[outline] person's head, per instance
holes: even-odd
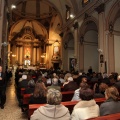
[[[81,90],[82,89],[86,89],[89,88],[89,85],[86,83],[81,82],[80,85]]]
[[[71,73],[66,73],[68,74],[65,74],[64,80],[67,81],[69,76],[70,78],[72,76]]]
[[[47,103],[51,105],[59,105],[60,104],[62,100],[62,96],[61,92],[57,90],[52,88],[53,89],[49,89],[47,93]]]
[[[87,82],[87,78],[88,77],[84,76],[81,78],[81,82],[86,83]]]
[[[115,101],[117,101],[119,96],[119,93],[116,87],[113,86],[108,88],[105,90],[105,98],[107,99],[111,98]]]
[[[22,79],[27,79],[27,75],[22,75]]]
[[[32,79],[32,75],[28,74],[27,76],[27,80],[31,80]]]
[[[72,77],[68,77],[68,82],[74,81],[73,80],[73,78]]]
[[[0,66],[0,72],[2,72],[2,66]]]
[[[108,85],[104,83],[101,83],[99,86],[100,93],[101,92],[105,92],[105,91],[108,87]]]
[[[80,89],[80,91],[79,98],[80,96],[81,100],[88,101],[93,99],[94,98],[94,94],[93,90],[92,90],[89,88],[82,88],[84,89]]]
[[[36,83],[33,95],[35,96],[33,97],[37,97],[41,96],[45,97],[46,95],[47,89],[41,79],[41,82],[39,79]]]
[[[53,86],[54,85],[58,85],[58,79],[57,78],[53,78],[52,81]]]
[[[28,83],[28,87],[33,88],[35,87],[35,83],[34,80],[30,80]]]
[[[118,75],[117,80],[120,81],[120,75]]]

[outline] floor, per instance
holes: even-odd
[[[6,98],[7,96],[5,107],[4,105],[4,109],[1,109],[0,107],[0,120],[27,120],[27,118],[25,114],[26,113],[22,113],[20,107],[18,105],[18,101],[17,101],[15,92],[14,79],[8,83],[8,86],[6,92]]]

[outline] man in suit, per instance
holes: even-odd
[[[6,101],[6,96],[5,92],[6,88],[6,84],[5,75],[2,71],[2,66],[0,64],[0,103],[1,109],[4,109],[4,105]]]

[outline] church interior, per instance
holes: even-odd
[[[15,74],[15,69],[36,70],[46,70],[50,69],[54,70],[73,71],[82,72],[86,73],[89,72],[89,68],[91,68],[93,72],[100,73],[104,73],[111,74],[112,72],[116,72],[120,75],[120,61],[119,63],[120,56],[119,52],[120,38],[120,0],[0,0],[0,63],[4,72],[8,69],[12,70],[13,74],[12,79],[16,77]],[[6,96],[9,96],[9,100],[7,100],[6,104],[5,111],[0,110],[0,116],[2,116],[0,120],[6,120],[11,118],[11,120],[23,120],[25,119],[22,114],[19,107],[16,105],[12,110],[12,103],[17,104],[15,99],[16,99],[14,84],[14,80],[11,80],[6,91]],[[15,110],[17,114],[8,113],[10,116],[4,115],[9,112]]]

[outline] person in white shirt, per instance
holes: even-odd
[[[76,90],[75,91],[73,97],[71,101],[79,101],[80,99],[79,95],[80,93],[80,89],[86,87],[88,87],[88,84],[85,82],[87,82],[87,78],[86,77],[82,77],[80,85],[80,86],[81,87]]]

